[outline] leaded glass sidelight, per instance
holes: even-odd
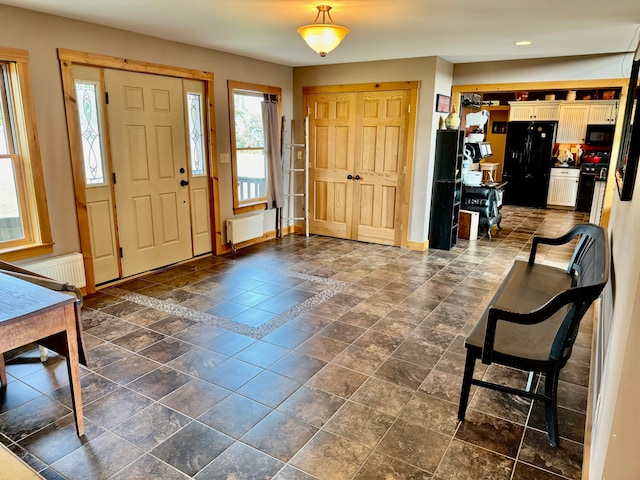
[[[106,184],[104,164],[104,159],[100,129],[99,115],[97,95],[97,85],[92,82],[75,81],[76,93],[81,134],[82,148],[85,172],[85,180],[87,185]]]
[[[202,105],[202,95],[198,93],[187,93],[188,117],[190,152],[191,176],[206,175],[206,170],[203,128]]]

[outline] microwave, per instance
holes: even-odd
[[[585,144],[591,146],[611,146],[613,142],[614,133],[615,125],[587,125],[587,129],[586,133]]]

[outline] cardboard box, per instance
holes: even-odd
[[[479,218],[479,214],[480,213],[466,210],[460,210],[459,218],[459,222],[458,237],[464,239],[477,240],[478,236]]]

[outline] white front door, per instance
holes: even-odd
[[[182,83],[181,79],[114,70],[105,70],[105,83],[108,96],[108,112],[118,231],[121,250],[122,277],[126,277],[193,257],[191,238],[187,160]]]

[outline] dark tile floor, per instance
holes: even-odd
[[[81,439],[75,435],[65,364],[55,353],[43,364],[33,346],[7,354],[8,385],[0,390],[0,441],[48,479],[269,479],[459,479],[580,479],[581,473],[591,338],[591,317],[584,320],[572,360],[562,372],[559,395],[561,448],[548,447],[542,408],[523,399],[481,389],[474,390],[466,422],[458,423],[456,414],[464,357],[463,339],[515,258],[526,258],[533,233],[556,236],[586,217],[575,212],[504,207],[503,230],[491,240],[461,241],[453,250],[420,252],[328,238],[290,236],[242,250],[232,257],[203,258],[109,288],[84,301],[83,321],[91,365],[81,371],[87,435]],[[487,377],[524,386],[526,375],[492,365],[481,372]],[[567,262],[570,250],[551,251],[550,247],[540,251],[540,261]]]

